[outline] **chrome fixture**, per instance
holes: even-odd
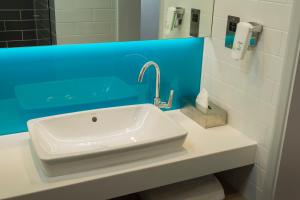
[[[156,92],[154,100],[154,105],[160,108],[164,108],[168,109],[172,107],[173,100],[174,94],[174,90],[171,90],[169,95],[169,99],[167,103],[166,102],[162,102],[160,96],[160,69],[157,63],[153,62],[154,61],[150,61],[146,63],[145,63],[141,70],[138,79],[138,81],[140,84],[143,80],[144,75],[148,68],[152,66],[155,67],[156,73]]]
[[[174,26],[176,28],[180,26],[180,24],[181,26],[183,21],[185,10],[185,9],[181,7],[176,7],[176,13],[175,17]]]
[[[232,49],[233,47],[234,40],[238,23],[240,22],[240,18],[238,17],[232,16],[228,16],[226,34],[225,43],[225,47]],[[263,25],[255,22],[249,22],[253,27],[252,31],[251,29],[252,34],[250,39],[248,48],[249,50],[254,49],[257,45],[259,41],[261,35],[263,31]]]
[[[252,49],[257,46],[258,42],[263,31],[263,25],[260,24],[255,22],[249,22],[253,27],[252,31],[252,35],[251,40],[253,42],[250,42],[249,49]]]

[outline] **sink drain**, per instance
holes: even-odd
[[[96,117],[92,117],[92,122],[97,122],[98,120],[98,118]]]

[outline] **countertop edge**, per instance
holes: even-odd
[[[5,193],[0,194],[0,199],[45,199],[46,197],[57,198],[62,194],[64,197],[73,198],[79,197],[85,194],[84,198],[93,199],[105,199],[149,189],[223,171],[253,164],[255,162],[255,158],[257,143],[236,130],[229,126],[205,130],[183,114],[178,110],[167,112],[167,114],[190,132],[185,145],[188,155],[171,158],[169,157],[165,160],[146,161],[144,167],[141,162],[130,169],[128,164],[124,165],[124,169],[117,167],[111,172],[105,171],[106,174],[102,176],[88,174],[89,177],[79,177],[74,178],[76,174],[67,180],[60,180],[49,182],[42,179],[30,161],[25,158],[30,158],[27,144],[28,134],[18,134],[0,137],[0,159],[4,159],[6,154],[17,155],[17,158],[12,158],[1,170],[0,175],[7,175],[0,184],[2,188],[7,189]],[[218,143],[222,146],[213,147],[212,145],[206,144],[205,139],[209,143],[218,138],[225,143]],[[12,174],[17,174],[13,179],[5,182]],[[110,191],[113,184],[114,192]],[[82,192],[85,190],[90,192],[88,193]],[[11,164],[17,165],[13,168]],[[130,181],[130,184],[123,184]],[[100,189],[103,192],[99,193]]]

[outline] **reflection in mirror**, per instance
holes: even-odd
[[[0,8],[0,47],[12,47],[27,46],[46,45],[55,44],[55,41],[51,41],[56,38],[51,36],[51,31],[49,3],[51,3],[47,0],[9,0],[5,1],[1,1]]]
[[[209,36],[211,32],[212,17],[213,13],[214,0],[10,0],[1,2],[0,9],[0,47],[10,47],[67,44],[92,43],[123,41],[131,41],[157,39],[197,37]]]
[[[213,12],[214,8],[214,0],[161,0],[160,7],[160,30],[159,34],[161,39],[164,38],[184,38],[192,36],[197,37],[205,37],[211,35],[212,21]],[[170,11],[173,8],[177,8],[177,15],[183,12],[182,21],[180,25],[180,21],[171,22],[171,27],[168,27],[168,20],[170,20]],[[177,18],[171,16],[171,19]]]

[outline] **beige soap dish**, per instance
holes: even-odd
[[[181,112],[199,124],[204,128],[210,128],[215,127],[222,126],[227,124],[227,112],[223,109],[216,105],[210,101],[209,102],[209,107],[207,113],[202,113],[199,109],[195,107],[193,103],[186,103],[186,104],[181,110]]]

